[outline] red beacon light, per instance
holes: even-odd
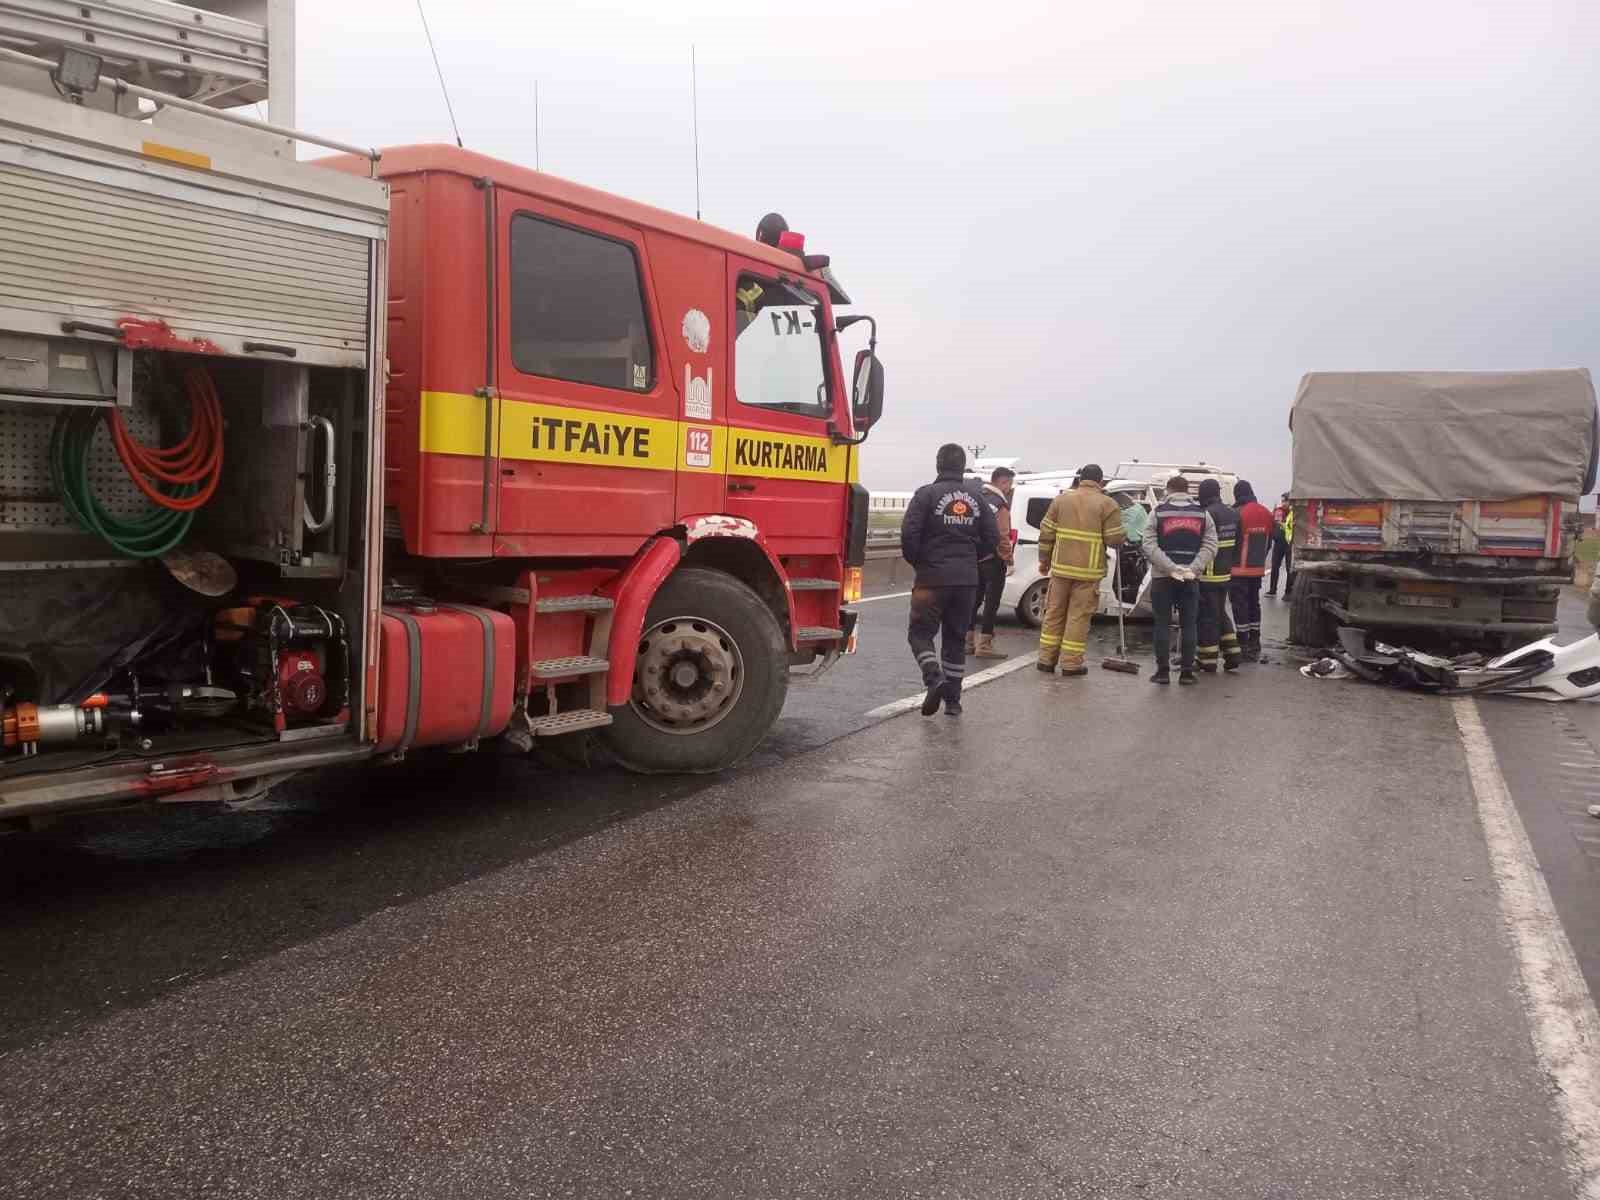
[[[828,255],[805,254],[805,234],[789,230],[786,220],[779,213],[767,213],[758,225],[755,240],[796,255],[808,271],[821,271],[829,266],[830,259]],[[845,303],[842,291],[835,303]]]

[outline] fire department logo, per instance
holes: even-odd
[[[702,354],[708,351],[711,339],[711,325],[706,313],[696,308],[692,308],[684,314],[681,330],[686,344],[692,353]]]
[[[934,514],[947,525],[970,526],[976,523],[977,502],[970,494],[963,492],[946,493],[934,507]]]

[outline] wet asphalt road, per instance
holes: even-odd
[[[1600,997],[1600,821],[1586,814],[1589,805],[1600,804],[1600,703],[1549,704],[1514,698],[1484,697],[1477,703],[1567,934],[1592,993]],[[1562,599],[1558,640],[1564,644],[1595,633],[1585,618],[1585,594],[1569,587]]]
[[[355,923],[385,908],[409,903],[703,791],[715,781],[705,778],[643,778],[605,767],[567,769],[481,755],[415,760],[399,770],[351,770],[314,777],[273,794],[289,811],[219,817],[186,809],[69,822],[45,836],[0,838],[0,894],[13,918],[0,926],[0,1052],[53,1036]],[[775,766],[867,726],[869,710],[915,691],[918,677],[904,642],[906,600],[862,604],[860,652],[815,682],[795,683],[779,725],[742,771]],[[999,635],[1006,646],[1024,651],[1033,641],[1013,620]]]
[[[865,712],[916,690],[898,599],[863,605],[863,652],[818,683],[795,688],[779,728],[755,762],[718,780],[661,781],[479,758],[327,779],[291,792],[292,812],[226,819],[177,814],[0,842],[9,916],[0,943],[0,1194],[19,1196],[466,1196],[589,1195],[1503,1197],[1568,1196],[1545,1083],[1535,1069],[1457,739],[1446,706],[1424,698],[1303,680],[1281,661],[1183,692],[1101,672],[1084,681],[1045,681],[1028,669],[976,691],[962,722],[910,716],[868,727]],[[1511,701],[1481,705],[1535,846],[1551,779],[1534,731],[1566,733],[1560,707]],[[1596,957],[1578,918],[1595,908],[1587,858],[1551,881],[1581,959]],[[1269,641],[1283,611],[1268,604]]]

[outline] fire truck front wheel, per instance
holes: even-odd
[[[782,629],[770,609],[750,587],[724,572],[699,568],[681,568],[666,581],[650,605],[639,644],[629,703],[611,711],[615,722],[604,733],[612,753],[628,769],[650,773],[714,772],[740,761],[764,738],[782,710],[788,687],[788,659]]]

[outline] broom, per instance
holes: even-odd
[[[1120,575],[1121,558],[1119,552],[1114,570],[1115,574],[1114,596],[1118,605],[1119,641],[1118,656],[1104,658],[1101,665],[1104,669],[1121,673],[1138,674],[1140,669],[1138,664],[1127,657],[1125,638],[1124,611],[1124,603],[1121,596]]]

